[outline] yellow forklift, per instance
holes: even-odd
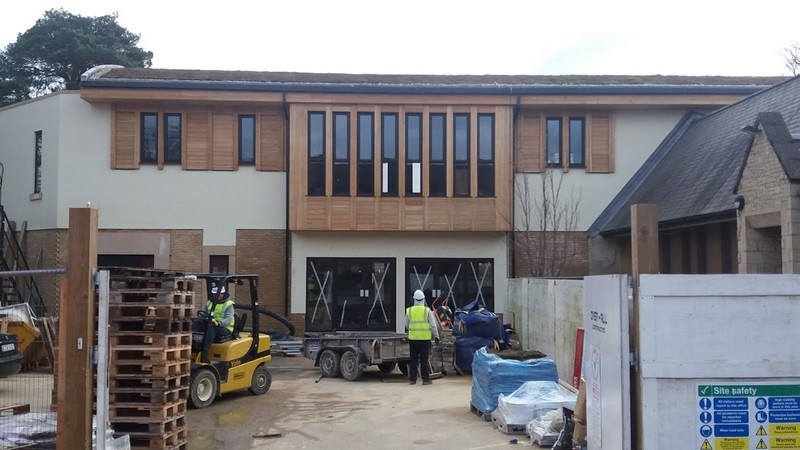
[[[272,378],[265,364],[271,360],[271,335],[261,332],[259,316],[264,314],[274,318],[289,328],[289,335],[294,335],[294,327],[288,320],[276,313],[259,308],[257,293],[259,275],[200,274],[197,278],[205,281],[208,302],[198,313],[192,324],[192,348],[191,381],[189,396],[189,404],[196,408],[205,408],[212,404],[216,397],[229,392],[247,389],[254,395],[263,395],[270,389]],[[211,325],[213,309],[223,301],[215,292],[230,292],[230,284],[248,285],[249,289],[250,305],[235,304],[235,315],[234,328],[232,333],[216,340],[211,346],[205,362],[202,357],[203,351],[203,342],[206,328]],[[244,330],[249,315],[241,310],[249,311],[252,316],[249,332]]]

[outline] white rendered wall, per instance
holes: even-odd
[[[405,284],[405,258],[493,258],[495,312],[505,312],[506,308],[507,276],[507,257],[505,236],[500,233],[411,233],[397,234],[364,232],[342,233],[323,232],[292,233],[291,297],[291,313],[305,313],[306,301],[306,258],[328,257],[349,258],[355,257],[396,258],[396,308],[395,315],[402,318],[404,308]],[[403,325],[402,321],[398,321],[398,332],[402,331]],[[471,272],[460,275],[472,277]]]
[[[579,213],[576,231],[587,230],[602,211],[657,147],[683,116],[686,111],[655,111],[641,110],[631,111],[623,110],[614,112],[614,156],[615,171],[609,174],[595,173],[586,173],[584,169],[572,169],[566,174],[557,169],[554,173],[556,181],[563,173],[562,198],[567,198],[571,195],[577,198],[580,194]],[[529,189],[533,197],[541,191],[541,174],[515,174],[516,186],[522,186],[520,178],[527,177]],[[522,209],[519,204],[520,195],[516,195],[517,206],[515,212],[517,229],[523,229],[522,218]]]

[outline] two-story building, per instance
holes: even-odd
[[[80,91],[64,91],[0,109],[0,160],[5,168],[1,199],[10,218],[26,225],[25,246],[31,261],[42,248],[45,268],[65,265],[68,208],[90,205],[99,209],[98,264],[163,268],[187,272],[217,271],[261,274],[260,296],[263,306],[289,316],[304,330],[403,330],[403,311],[415,289],[423,289],[430,298],[449,298],[451,308],[478,299],[497,312],[505,311],[506,279],[530,273],[531,260],[519,243],[549,241],[520,239],[539,234],[538,228],[521,225],[542,211],[520,208],[520,198],[540,195],[540,174],[555,173],[577,206],[573,228],[562,230],[574,250],[562,274],[588,274],[588,245],[585,230],[688,110],[710,111],[777,82],[777,78],[707,77],[366,75],[133,69],[98,67],[85,74]],[[39,282],[52,311],[57,297],[56,282],[43,278]]]

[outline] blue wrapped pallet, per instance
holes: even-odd
[[[490,414],[497,408],[499,395],[508,395],[514,392],[524,383],[528,381],[549,381],[558,382],[558,375],[555,361],[548,357],[521,361],[517,360],[504,359],[481,348],[475,352],[472,365],[473,376],[471,394],[471,401],[473,406],[485,414]]]

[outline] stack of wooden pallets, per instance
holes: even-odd
[[[190,382],[191,344],[191,323],[194,300],[194,279],[176,273],[149,269],[134,269],[112,268],[110,272],[109,313],[109,420],[117,435],[130,435],[132,449],[185,449],[187,445],[187,431],[185,418]]]

